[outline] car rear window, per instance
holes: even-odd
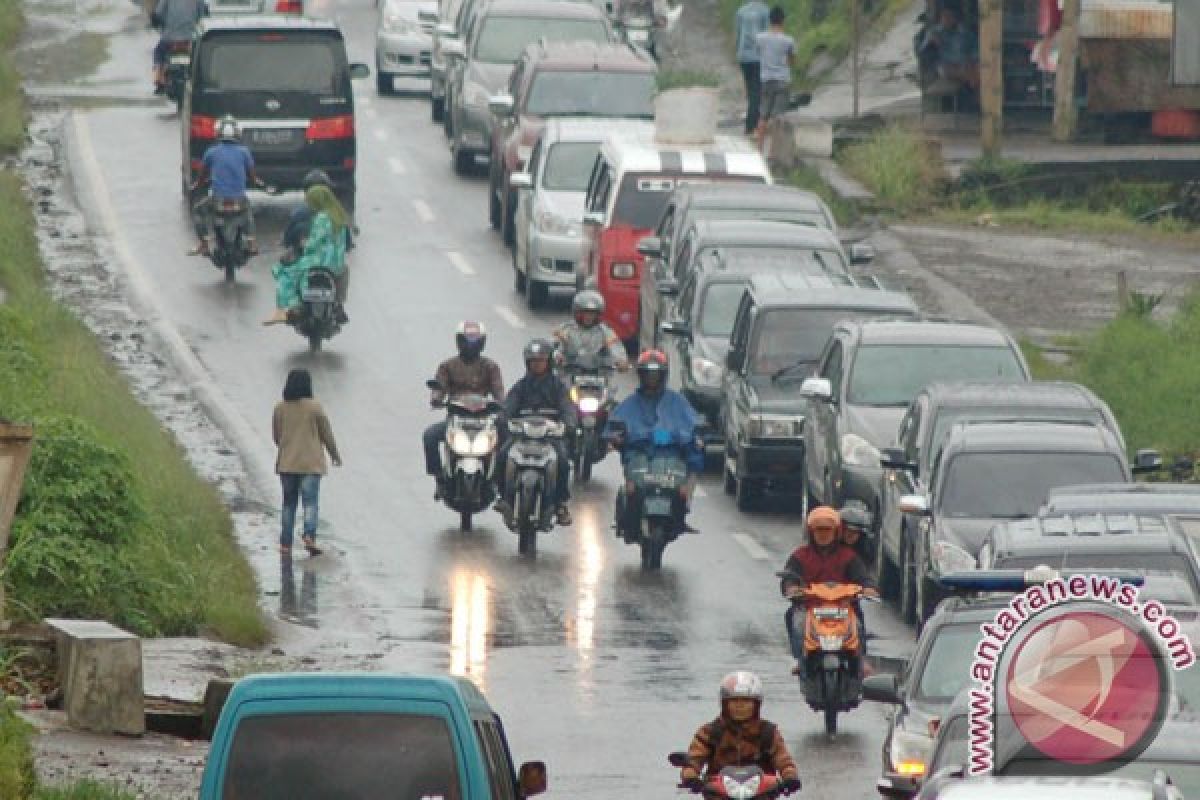
[[[562,41],[576,41],[605,42],[609,40],[609,29],[603,21],[595,19],[578,19],[490,16],[484,22],[476,41],[473,54],[474,58],[482,62],[502,64],[515,63],[527,45],[540,40],[553,42]]]
[[[948,517],[1014,519],[1032,516],[1044,500],[1048,491],[1059,486],[1089,483],[1123,482],[1128,478],[1118,458],[1108,453],[1050,452],[967,452],[957,456],[946,468],[946,478],[940,502],[941,512]]]
[[[938,629],[916,680],[915,694],[918,699],[927,702],[950,703],[969,682],[973,655],[980,638],[979,623],[963,623],[959,624],[948,624]]]
[[[1065,543],[1061,554],[1050,557],[1043,555],[1036,556],[996,557],[994,567],[998,569],[1018,569],[1027,570],[1044,564],[1057,568],[1131,571],[1144,576],[1144,583],[1140,590],[1142,597],[1174,605],[1196,605],[1199,601],[1189,562],[1183,556],[1168,553],[1154,554],[1119,552],[1108,554],[1086,553],[1071,553],[1069,543]]]
[[[426,715],[358,712],[280,714],[246,717],[237,725],[222,791],[222,800],[299,800],[323,798],[408,798],[439,797],[445,800],[461,800],[457,756],[446,720]]]
[[[264,32],[215,37],[203,45],[200,65],[201,87],[206,91],[306,92],[324,94],[335,94],[341,90],[345,64],[344,47],[339,37],[309,33]]]
[[[600,146],[600,142],[559,142],[551,147],[547,155],[543,172],[542,186],[546,189],[556,191],[586,191]]]
[[[706,336],[727,338],[731,336],[737,311],[742,297],[745,292],[745,282],[731,283],[722,282],[710,284],[704,294],[699,327],[702,334]]]
[[[654,109],[655,77],[651,72],[603,71],[589,69],[585,71],[544,70],[535,77],[526,102],[526,111],[531,114],[546,116],[565,115],[652,118]]]
[[[697,184],[708,184],[720,182],[738,182],[765,183],[764,177],[758,176],[734,175],[716,173],[690,174],[664,172],[660,173],[630,173],[625,175],[621,182],[615,203],[612,224],[647,230],[653,228],[660,218],[673,191],[678,187]]]
[[[1025,374],[1015,352],[1010,347],[978,346],[907,345],[867,345],[860,348],[855,359],[848,392],[848,402],[858,405],[907,407],[924,386],[937,381],[1023,381]]]

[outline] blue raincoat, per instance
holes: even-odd
[[[699,422],[698,414],[680,393],[666,389],[656,398],[649,397],[639,389],[621,402],[611,415],[609,428],[605,433],[611,433],[611,421],[620,421],[626,425],[625,444],[622,453],[622,464],[626,466],[634,453],[647,452],[654,447],[677,446],[686,460],[690,472],[702,472],[705,462],[704,449],[696,442],[696,428]]]

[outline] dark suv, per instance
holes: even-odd
[[[942,380],[977,380],[1022,382],[1030,380],[1029,370],[1016,342],[1004,332],[980,324],[929,319],[847,320],[837,325],[823,353],[815,376],[802,383],[801,393],[809,399],[804,435],[807,446],[806,471],[810,503],[841,506],[849,499],[861,500],[872,511],[878,524],[882,471],[879,450],[893,442],[899,425],[915,395],[929,383]]]
[[[302,188],[304,175],[318,167],[331,176],[338,197],[348,208],[354,206],[356,149],[354,104],[351,79],[369,75],[366,64],[348,64],[342,32],[332,21],[284,16],[238,16],[207,18],[197,26],[190,77],[181,111],[182,159],[181,181],[185,196],[193,200],[192,189],[204,151],[214,143],[216,122],[224,115],[233,115],[241,125],[243,141],[255,158],[256,172],[265,182],[285,190]]]
[[[900,572],[900,603],[903,619],[922,624],[945,594],[937,580],[942,574],[975,568],[980,546],[990,529],[999,522],[1033,516],[1051,488],[1078,483],[1132,481],[1132,472],[1119,439],[1107,428],[1087,422],[1055,422],[1012,420],[1000,422],[959,422],[952,427],[930,472],[928,494],[900,497],[899,510],[923,518],[904,542]],[[1137,471],[1156,469],[1161,460],[1152,450],[1138,452]]]
[[[805,498],[803,420],[805,401],[798,391],[800,382],[812,372],[834,326],[843,318],[917,315],[916,303],[906,294],[882,289],[861,287],[849,276],[831,274],[815,275],[784,272],[753,276],[740,301],[732,330],[723,387],[721,428],[725,439],[725,491],[735,495],[739,510],[750,510],[763,493],[795,494]]]
[[[1038,516],[1050,516],[1067,513],[1186,514],[1200,517],[1200,485],[1194,484],[1159,483],[1125,483],[1084,485],[1061,487],[1050,492],[1038,512]]]
[[[648,54],[627,44],[587,42],[541,42],[528,46],[513,68],[506,92],[491,98],[489,106],[496,118],[492,123],[488,213],[491,227],[501,229],[505,244],[513,245],[516,192],[509,184],[510,175],[523,170],[548,117],[558,116],[653,119],[656,63]]]

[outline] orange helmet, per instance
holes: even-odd
[[[669,364],[667,356],[661,351],[656,349],[651,349],[642,352],[637,361],[637,372],[640,386],[644,389],[656,389],[665,388],[669,371]],[[657,376],[652,385],[648,385],[652,376]]]

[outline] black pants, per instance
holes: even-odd
[[[427,475],[440,476],[442,472],[440,445],[446,434],[447,421],[443,420],[428,426],[423,435],[423,442]]]
[[[747,99],[747,109],[745,125],[745,133],[751,133],[756,130],[759,122],[761,90],[760,64],[756,62],[739,62],[743,76]]]

